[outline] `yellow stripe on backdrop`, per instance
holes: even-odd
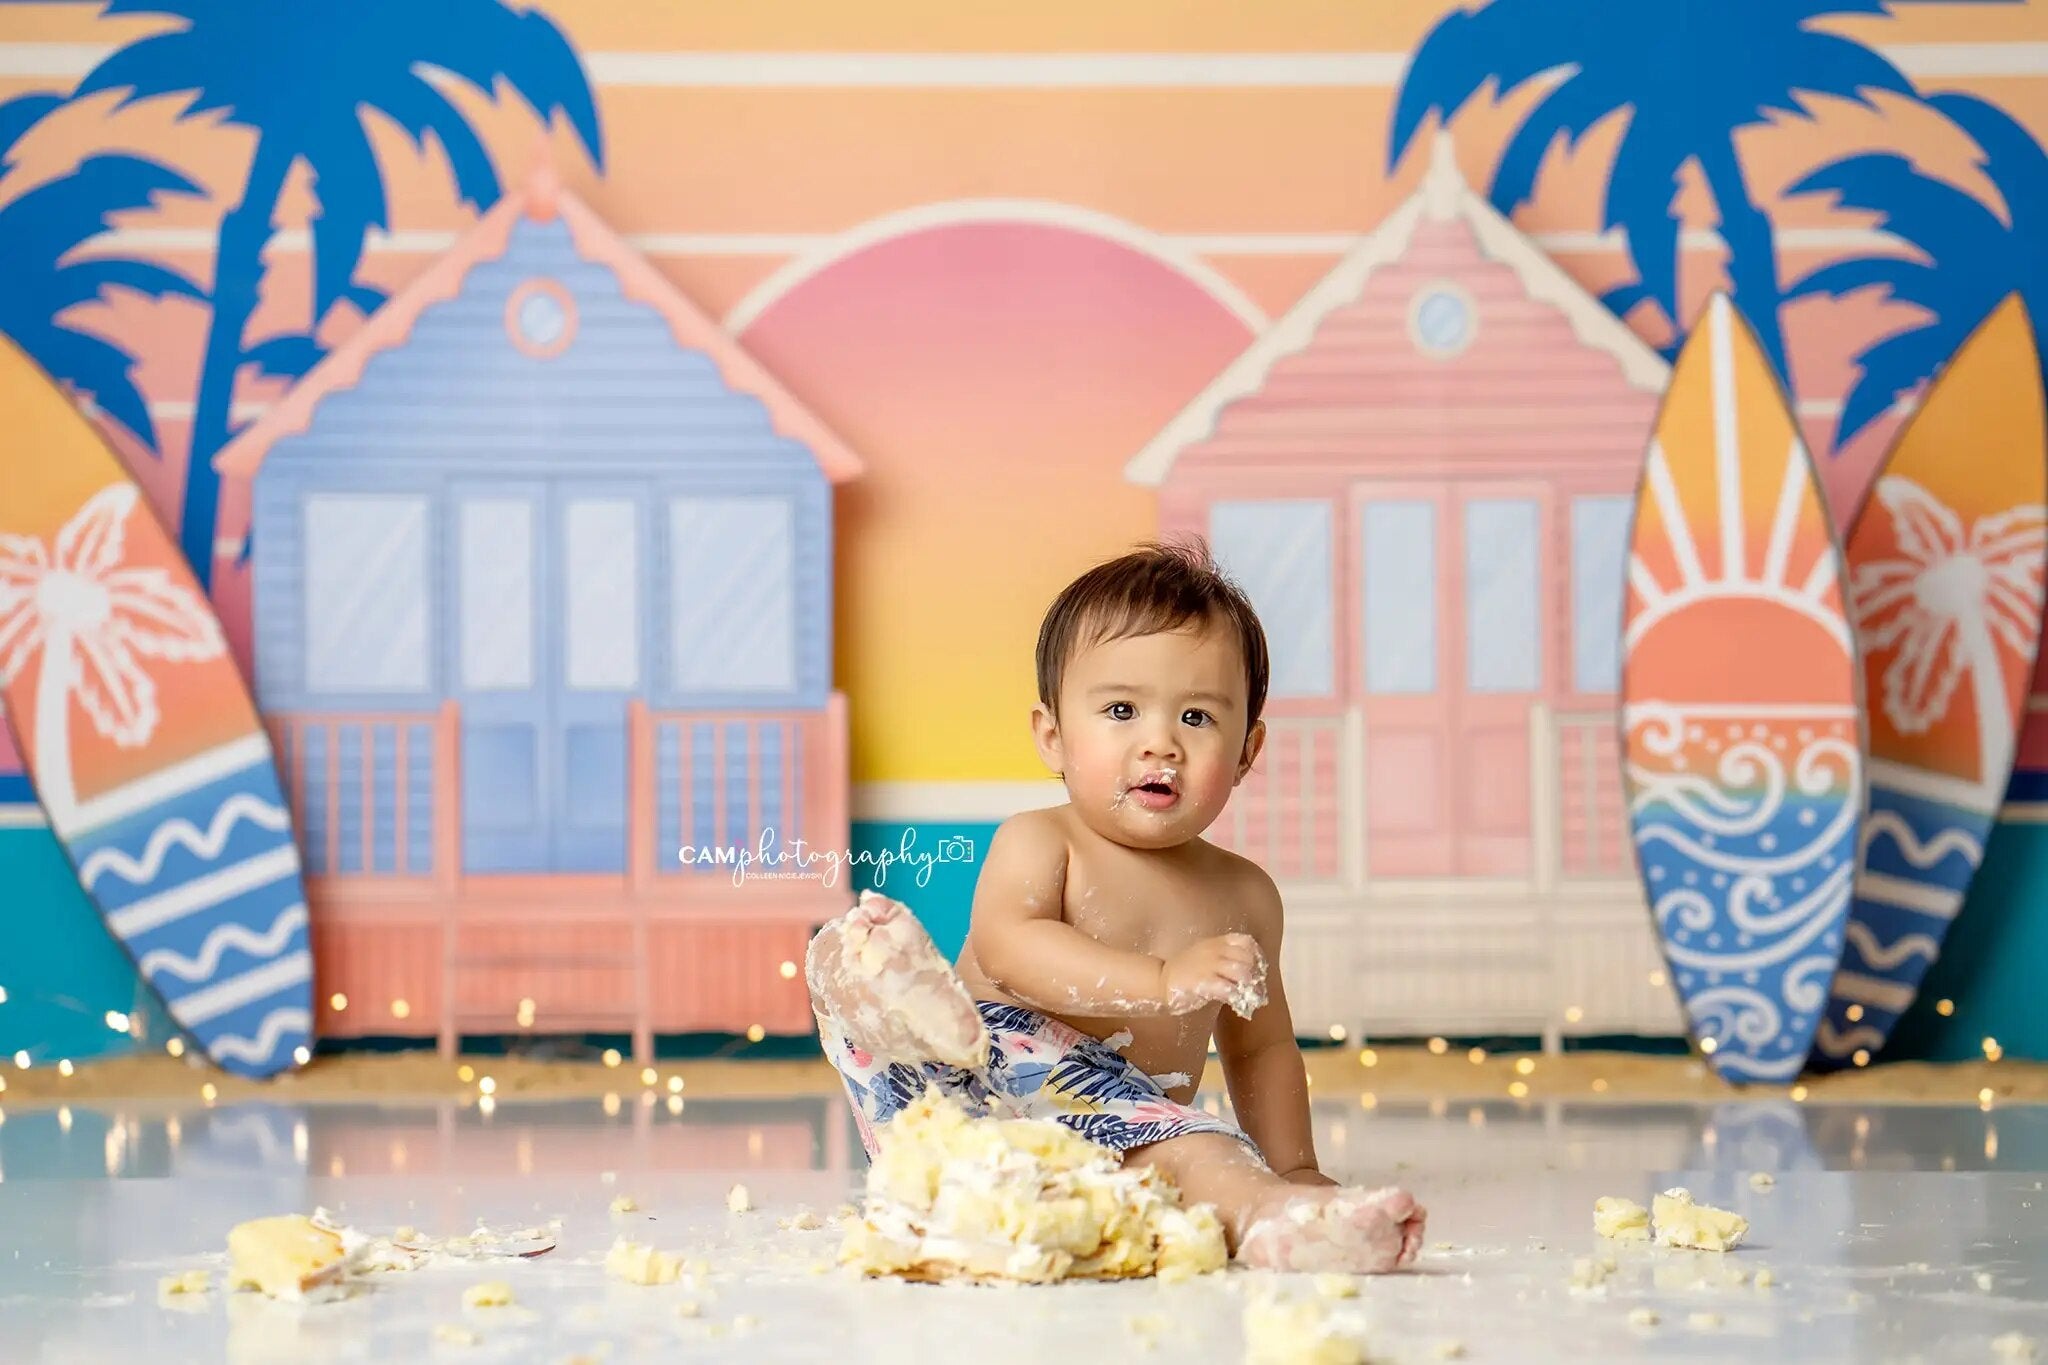
[[[1388,120],[1405,59],[1453,3],[1056,3],[999,7],[827,0],[730,6],[578,0],[542,6],[583,55],[599,96],[608,161],[601,181],[565,131],[550,140],[568,183],[716,317],[744,308],[744,341],[862,452],[869,475],[842,492],[837,620],[839,682],[850,694],[859,783],[1030,778],[1040,773],[1023,733],[1037,614],[1062,580],[1156,527],[1153,497],[1124,483],[1121,465],[1251,339],[1234,299],[1275,317],[1413,188],[1423,157],[1385,173]],[[179,266],[205,284],[217,215],[236,198],[251,138],[208,117],[179,124],[179,100],[152,100],[112,115],[110,95],[63,112],[23,141],[0,202],[98,150],[135,149],[171,162],[210,192],[121,219],[110,245]],[[1881,96],[1874,112],[1841,100],[1813,100],[1819,118],[1746,131],[1738,143],[1754,195],[1778,222],[1784,276],[1875,246],[1870,218],[1783,190],[1825,159],[1888,147],[1982,195],[1971,143],[1929,111]],[[2048,4],[1899,4],[1894,19],[1825,19],[1816,26],[1877,45],[1927,90],[1981,94],[2048,139]],[[77,315],[139,353],[138,381],[158,414],[166,450],[142,476],[160,505],[174,504],[206,313],[192,302],[118,295]],[[1595,291],[1631,278],[1619,240],[1598,230],[1620,123],[1614,117],[1569,152],[1554,148],[1519,224]],[[441,159],[372,116],[394,232],[373,240],[358,277],[387,290],[413,278],[468,220]],[[0,96],[65,88],[105,50],[166,25],[65,4],[0,7]],[[1810,433],[1830,431],[1859,350],[1917,315],[1864,293],[1788,306],[1783,321]],[[318,201],[303,174],[287,187],[254,336],[301,326],[309,293],[303,227]],[[941,203],[934,223],[833,266],[764,306],[763,283],[874,220]],[[541,138],[525,108],[451,89],[509,183],[523,176]],[[1456,120],[1460,161],[1483,188],[1505,140],[1543,92],[1525,88],[1498,107],[1482,100]],[[1677,198],[1688,224],[1682,312],[1723,284],[1712,203],[1688,172]],[[1892,429],[1884,423],[1828,467],[1842,488],[1866,475]],[[1148,253],[1057,218],[1113,218],[1159,249]],[[973,210],[986,199],[1032,201],[1033,221],[1005,228]],[[280,386],[247,380],[238,398],[259,405]],[[1643,309],[1631,321],[1663,341]]]

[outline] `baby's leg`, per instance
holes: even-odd
[[[1186,1202],[1214,1204],[1234,1256],[1247,1265],[1274,1270],[1382,1273],[1409,1263],[1421,1249],[1426,1213],[1405,1191],[1295,1185],[1276,1175],[1234,1138],[1218,1133],[1194,1133],[1130,1150],[1124,1155],[1126,1164],[1152,1164],[1180,1189]]]
[[[971,996],[910,910],[895,900],[865,892],[854,909],[824,927],[811,939],[806,958],[806,980],[823,1033],[835,1032],[854,1047],[884,1062],[916,1063],[935,1060],[977,1071],[988,1063],[989,1037]]]

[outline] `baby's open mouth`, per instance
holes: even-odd
[[[1177,776],[1172,770],[1157,770],[1142,774],[1138,780],[1127,785],[1124,791],[1125,796],[1136,800],[1148,807],[1163,808],[1177,801],[1179,794]]]

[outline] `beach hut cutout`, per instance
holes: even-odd
[[[1632,491],[1670,366],[1464,182],[1448,137],[1437,138],[1419,186],[1128,462],[1128,479],[1159,490],[1161,531],[1201,531],[1259,609],[1273,654],[1268,749],[1211,835],[1260,862],[1313,914],[1291,922],[1290,994],[1309,1027],[1673,1032],[1679,1026],[1633,875],[1614,726],[1624,561]]]
[[[313,880],[326,1032],[508,1031],[522,1013],[542,1027],[593,1029],[627,1020],[644,1050],[650,1029],[808,1028],[802,983],[777,972],[847,897],[814,877],[736,879],[706,852],[845,848],[848,791],[844,698],[832,690],[832,489],[862,469],[849,447],[544,168],[494,209],[217,456],[228,494],[251,505],[253,678],[277,740]],[[375,1004],[354,1017],[334,1003],[343,997]]]

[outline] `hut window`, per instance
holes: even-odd
[[[677,693],[786,692],[797,686],[794,507],[786,497],[744,497],[676,497],[669,502],[669,605],[671,686]]]
[[[304,500],[306,675],[309,690],[319,693],[388,693],[425,691],[430,685],[428,638],[428,501],[420,496],[315,493]]]
[[[463,688],[471,691],[524,690],[533,684],[533,509],[529,500],[521,498],[471,498],[462,503],[459,514],[460,617],[458,627]]]
[[[1632,500],[1619,494],[1575,497],[1572,506],[1572,624],[1574,688],[1579,693],[1614,693],[1619,687],[1619,650]]]
[[[1209,537],[1218,562],[1243,588],[1258,612],[1267,634],[1271,665],[1269,696],[1276,698],[1328,698],[1334,690],[1332,525],[1331,505],[1322,499],[1216,502],[1210,509]]]
[[[1468,689],[1485,693],[1526,693],[1540,690],[1542,671],[1540,590],[1540,517],[1537,503],[1528,499],[1475,499],[1464,507],[1466,668]]]
[[[638,686],[640,678],[640,640],[638,514],[635,502],[622,499],[576,499],[565,508],[565,556],[563,568],[565,587],[565,673],[570,687],[579,690],[627,690]]]
[[[1418,291],[1411,301],[1408,319],[1410,337],[1418,349],[1431,357],[1446,358],[1460,354],[1473,340],[1476,321],[1476,309],[1469,292],[1450,281],[1438,281]]]
[[[1436,691],[1438,595],[1436,504],[1421,500],[1376,500],[1365,505],[1362,520],[1362,564],[1364,660],[1367,691],[1376,695],[1426,694]]]

